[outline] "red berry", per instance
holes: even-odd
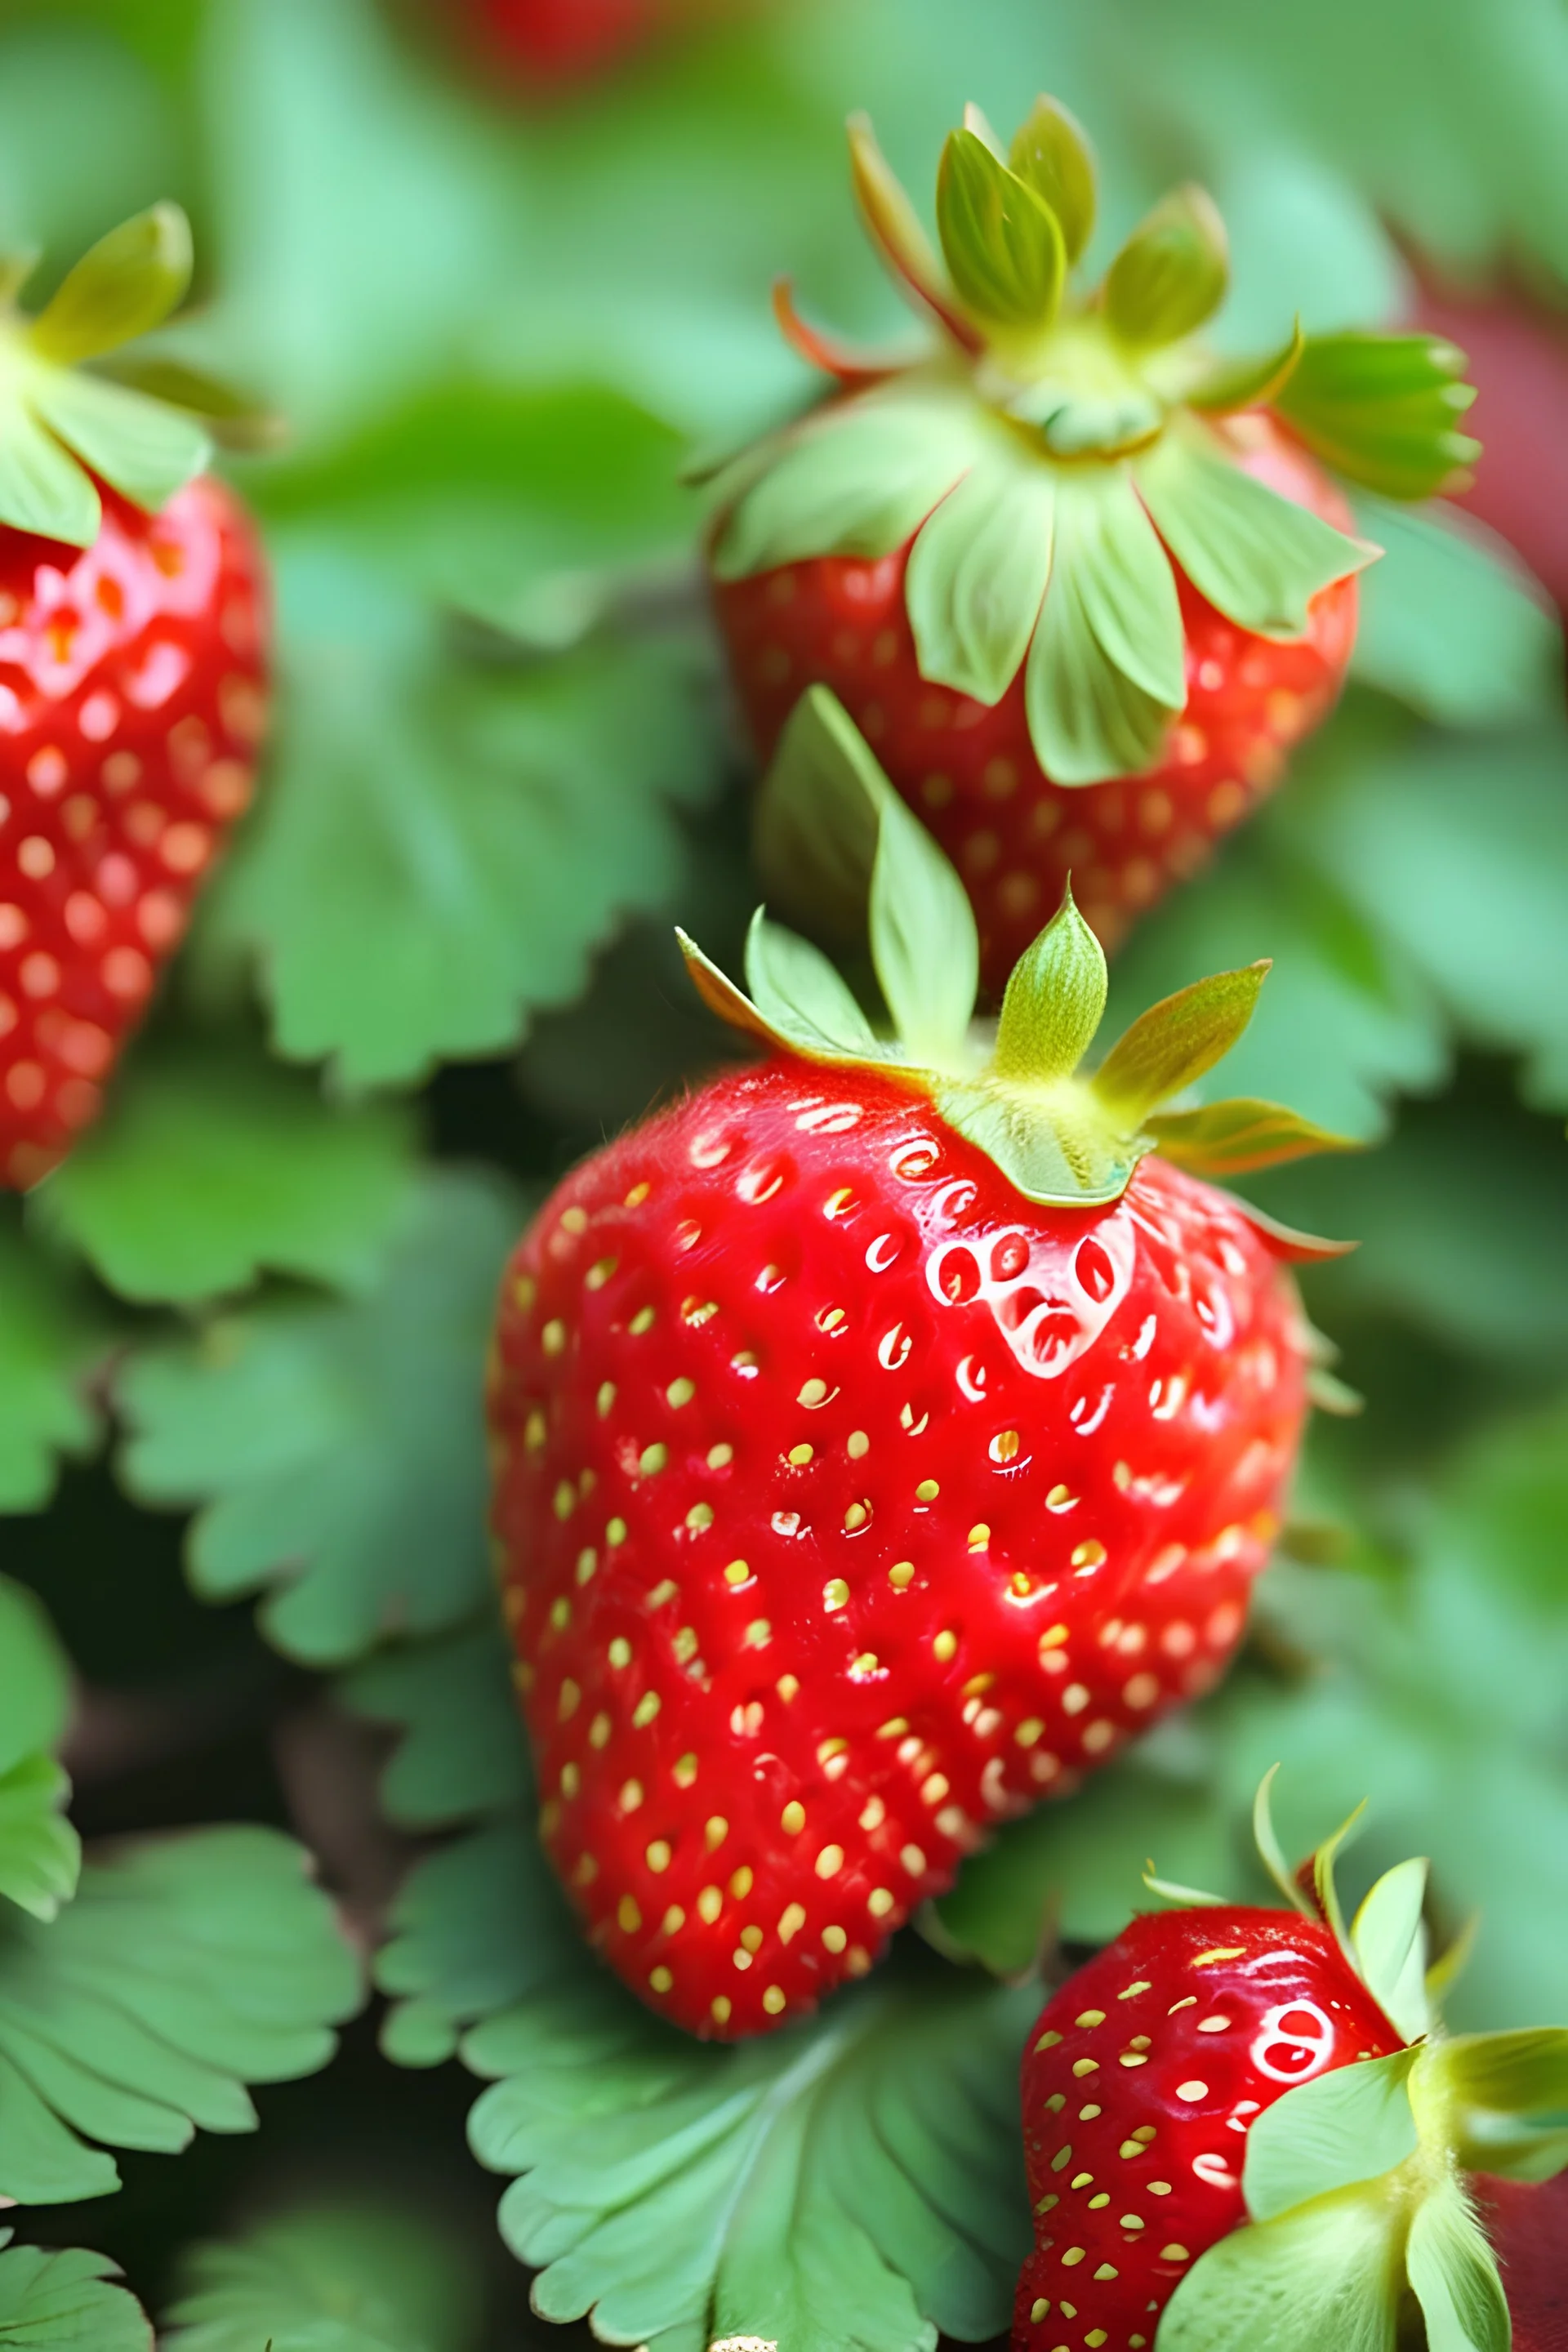
[[[894,785],[932,831],[965,880],[980,924],[984,974],[997,988],[1070,881],[1080,908],[1109,950],[1173,881],[1192,876],[1212,849],[1283,778],[1287,749],[1322,720],[1337,696],[1356,637],[1357,590],[1354,575],[1331,583],[1313,600],[1307,634],[1285,644],[1249,634],[1225,617],[1176,570],[1184,634],[1188,700],[1163,756],[1146,773],[1068,790],[1053,783],[1033,751],[1022,671],[994,708],[921,677],[904,597],[910,538],[896,552],[873,561],[826,555],[715,586],[716,608],[758,753],[768,758],[799,694],[814,682],[828,685],[853,716]],[[1243,469],[1342,530],[1352,526],[1345,499],[1305,451],[1257,415],[1232,425]]]
[[[1134,2352],[1154,2344],[1161,2313],[1194,2261],[1246,2221],[1241,2179],[1247,2133],[1255,2116],[1296,2084],[1363,2058],[1393,2053],[1405,2045],[1324,1925],[1274,1909],[1199,1908],[1140,1917],[1046,2006],[1030,2038],[1022,2070],[1025,2143],[1037,2242],[1019,2280],[1013,2337],[1016,2352]]]
[[[1568,2352],[1568,2265],[1563,2251],[1568,2243],[1568,2175],[1560,2175],[1553,2180],[1537,2185],[1483,2179],[1476,2182],[1478,2206],[1500,2264],[1512,2322],[1512,2352]]]
[[[102,1087],[121,1044],[144,1013],[159,968],[180,940],[201,880],[249,797],[266,707],[267,607],[263,562],[250,524],[232,493],[205,476],[191,482],[152,516],[102,488],[102,529],[85,551],[14,530],[0,531],[0,1182],[30,1186],[58,1160],[100,1108]]]
[[[516,70],[527,82],[542,89],[565,88],[591,81],[608,73],[653,37],[663,13],[658,0],[475,0],[475,25],[489,52]]]
[[[1237,1202],[1152,1158],[1109,1206],[1039,1207],[919,1097],[871,1072],[783,1058],[719,1080],[592,1159],[556,1190],[505,1276],[491,1399],[500,1573],[543,1801],[542,1835],[599,1948],[642,1999],[697,2032],[737,2036],[801,2014],[843,1977],[865,1972],[889,1934],[1005,1816],[1068,1786],[1163,1711],[1213,1682],[1241,1635],[1248,1583],[1266,1556],[1304,1416],[1304,1339],[1292,1283]]]

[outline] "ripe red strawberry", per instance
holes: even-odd
[[[542,1836],[601,1949],[642,1998],[694,2031],[734,2037],[800,2014],[844,1976],[865,1973],[887,1937],[1001,1819],[1067,1787],[1163,1711],[1214,1681],[1241,1636],[1248,1582],[1267,1556],[1305,1413],[1307,1338],[1280,1246],[1238,1202],[1146,1152],[1156,1138],[1194,1166],[1246,1130],[1230,1166],[1322,1142],[1270,1106],[1159,1118],[1151,1105],[1218,1055],[1244,1024],[1263,969],[1200,984],[1139,1023],[1092,1084],[1071,1076],[1104,1005],[1104,959],[1069,901],[1016,975],[990,1063],[964,1040],[976,951],[962,886],[885,786],[873,950],[905,1047],[878,1047],[837,975],[801,941],[758,923],[748,961],[752,1003],[688,950],[704,994],[774,1048],[762,1066],[720,1078],[590,1160],[557,1190],[521,1243],[503,1285],[491,1404],[500,1567],[543,1798]],[[927,954],[908,909],[924,903],[949,952]]]
[[[1015,2300],[1014,2352],[1305,2352],[1349,2341],[1392,2350],[1409,2289],[1435,2326],[1446,2295],[1503,2330],[1430,2337],[1447,2346],[1507,2344],[1502,2293],[1466,2177],[1479,2166],[1538,2179],[1568,2158],[1522,2118],[1555,2105],[1568,2065],[1568,2034],[1496,2035],[1447,2042],[1428,1999],[1421,1915],[1426,1864],[1404,1864],[1380,1883],[1348,1931],[1332,1891],[1332,1845],[1295,1882],[1279,1874],[1293,1911],[1210,1904],[1140,1917],[1047,2004],[1028,2042],[1022,2075],[1026,2165],[1037,2236]],[[1525,2200],[1541,2193],[1497,2183],[1490,2201]],[[1264,1810],[1266,1858],[1278,1861]]]
[[[197,887],[249,795],[266,708],[267,592],[260,550],[238,501],[212,478],[191,478],[208,445],[194,418],[66,365],[161,316],[178,297],[190,266],[184,217],[163,206],[94,248],[37,320],[5,326],[16,376],[0,405],[0,1183],[25,1188],[47,1173],[96,1114],[116,1053],[146,1008],[158,969],[182,936]]]
[[[1334,702],[1355,640],[1357,589],[1353,576],[1331,583],[1310,600],[1305,634],[1282,644],[1240,630],[1177,572],[1184,646],[1186,705],[1150,771],[1069,791],[1048,779],[1032,750],[1023,671],[993,706],[922,677],[905,604],[910,540],[876,560],[827,554],[718,587],[718,612],[757,749],[769,755],[805,683],[830,685],[964,877],[980,927],[985,971],[1005,976],[1070,876],[1087,919],[1109,950],[1173,880],[1196,872],[1213,845],[1281,780],[1288,746],[1319,724]],[[1257,415],[1224,428],[1245,471],[1344,530],[1352,520],[1343,498],[1306,453]]]
[[[1568,2243],[1568,2175],[1542,2185],[1488,2180],[1479,2183],[1478,2204],[1500,2264],[1512,2323],[1512,2352],[1568,2352],[1568,2266],[1563,2250]]]
[[[1223,226],[1201,190],[1180,190],[1150,214],[1092,294],[1068,284],[1094,222],[1094,168],[1082,135],[1062,110],[1041,99],[1006,159],[973,110],[945,148],[937,197],[944,269],[862,123],[851,127],[857,193],[872,239],[937,332],[937,351],[905,361],[855,362],[801,323],[782,290],[779,317],[795,346],[837,381],[834,397],[720,475],[712,558],[718,614],[752,731],[765,754],[803,688],[828,684],[854,715],[896,785],[953,856],[977,908],[986,979],[998,986],[1071,872],[1085,913],[1107,946],[1281,778],[1286,750],[1331,708],[1355,640],[1356,572],[1377,551],[1349,536],[1351,510],[1317,460],[1394,495],[1423,496],[1451,480],[1476,446],[1453,429],[1469,397],[1458,352],[1428,336],[1300,338],[1254,363],[1218,363],[1194,339],[1223,298],[1227,269]]]
[[[487,53],[517,73],[528,84],[541,92],[572,88],[605,77],[654,37],[666,12],[658,0],[473,0],[474,26]]]

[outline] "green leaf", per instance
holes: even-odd
[[[316,1664],[344,1664],[388,1635],[445,1629],[469,1615],[489,1588],[484,1533],[487,1486],[481,1412],[482,1370],[500,1268],[522,1221],[519,1202],[482,1178],[445,1171],[429,1177],[375,1290],[344,1304],[277,1298],[214,1318],[192,1337],[152,1343],[131,1355],[118,1391],[130,1433],[121,1465],[126,1486],[142,1502],[198,1509],[190,1541],[190,1576],[202,1597],[225,1601],[266,1588],[261,1628],[284,1653]]]
[[[353,1709],[378,1723],[395,1726],[403,1735],[381,1778],[380,1795],[384,1813],[399,1827],[424,1832],[522,1803],[531,1785],[512,1684],[509,1645],[493,1612],[488,1608],[477,1623],[444,1638],[401,1646],[355,1669],[339,1687]]]
[[[794,2352],[932,2352],[937,2329],[973,2341],[1003,2327],[1027,2231],[1016,2137],[1016,2052],[1038,1997],[944,1972],[908,1981],[889,1976],[837,2000],[811,2024],[731,2050],[705,2049],[641,2014],[625,1993],[578,1968],[554,1991],[472,2032],[465,2053],[478,2071],[501,2078],[476,2106],[471,2137],[481,2162],[521,2176],[501,2201],[501,2230],[519,2258],[542,2266],[532,2293],[541,2315],[562,2320],[590,2314],[603,2340],[632,2343],[679,2327],[710,2339],[738,2333],[788,2343]]]
[[[867,928],[871,877],[879,845],[882,811],[894,796],[889,782],[858,730],[830,688],[813,685],[796,701],[759,790],[754,816],[755,857],[772,898],[803,919],[810,919],[858,946]]]
[[[139,353],[116,356],[103,363],[100,372],[114,383],[154,401],[187,411],[200,418],[210,437],[226,450],[250,453],[273,447],[286,431],[283,421],[246,393],[200,369],[171,356]]]
[[[1058,911],[1019,960],[1008,980],[998,1024],[994,1066],[998,1076],[1020,1085],[1043,1084],[1073,1075],[1092,1042],[1102,1018],[1108,988],[1106,961],[1098,940],[1077,909],[1068,886]]]
[[[41,1604],[26,1588],[0,1577],[0,1895],[42,1920],[51,1919],[75,1891],[80,1863],[79,1840],[61,1813],[69,1795],[69,1780],[52,1757],[66,1726],[69,1692],[68,1665]]]
[[[1352,1940],[1364,1981],[1385,2013],[1407,2042],[1414,2042],[1431,2032],[1431,2013],[1426,1988],[1427,1944],[1423,1917],[1430,1868],[1426,1859],[1413,1859],[1395,1866],[1376,1882],[1357,1912],[1352,1925]]]
[[[1068,265],[1077,262],[1088,244],[1093,228],[1096,210],[1096,177],[1092,147],[1080,124],[1066,107],[1048,96],[1040,96],[1015,138],[1009,155],[1011,169],[1040,196],[1059,222]]]
[[[376,1982],[397,2001],[384,2026],[383,2045],[395,2063],[419,2068],[443,2063],[457,2053],[460,2027],[500,2012],[585,1970],[580,1937],[558,1883],[526,1821],[510,1814],[437,1850],[413,1867],[390,1909],[387,1938],[376,1958]],[[522,1734],[514,1716],[514,1738],[525,1779],[527,1767]],[[589,1980],[600,1983],[595,1963]]]
[[[63,368],[114,349],[159,326],[183,299],[193,271],[193,249],[189,223],[177,204],[159,203],[106,235],[74,266],[41,313],[29,325],[28,341],[37,355]]]
[[[1181,2281],[1158,2326],[1158,2352],[1394,2352],[1402,2273],[1400,2231],[1394,2210],[1378,2191],[1351,2190],[1321,2200],[1276,2221],[1237,2229],[1207,2251]]]
[[[1263,959],[1245,968],[1204,978],[1152,1007],[1128,1028],[1105,1057],[1092,1081],[1096,1096],[1134,1126],[1161,1103],[1194,1084],[1232,1048],[1248,1025],[1271,964]]]
[[[972,129],[952,131],[943,149],[937,185],[938,232],[952,280],[967,306],[979,319],[1004,328],[1040,331],[1049,326],[1059,303],[1068,264],[1063,228],[1053,209],[1031,184],[1009,169]]]
[[[889,792],[882,797],[869,902],[869,935],[873,964],[898,1037],[910,1058],[942,1067],[960,1066],[979,981],[978,936],[968,896],[952,866],[918,819]]]
[[[61,1742],[69,1703],[69,1664],[41,1603],[27,1588],[0,1577],[0,1770],[6,1770],[32,1754],[51,1751]]]
[[[910,554],[906,577],[906,603],[921,676],[990,706],[1000,700],[1021,667],[1037,625],[1050,572],[1056,495],[1055,476],[1043,466],[987,454],[963,478],[923,524]]]
[[[196,2245],[181,2258],[177,2299],[165,2316],[164,2352],[470,2352],[479,2331],[481,2286],[470,2253],[416,2207],[322,2203],[266,2221],[237,2242]]]
[[[721,529],[712,565],[721,581],[745,577],[808,557],[829,554],[881,556],[900,546],[988,446],[984,413],[970,399],[918,383],[874,390],[822,410],[784,436],[765,470],[740,496]]]
[[[1359,1144],[1304,1118],[1285,1106],[1251,1097],[1226,1098],[1186,1112],[1151,1113],[1143,1122],[1163,1156],[1189,1171],[1214,1179],[1233,1177],[1278,1166],[1302,1157],[1360,1149]]]
[[[681,438],[642,404],[595,383],[518,383],[456,373],[372,414],[322,446],[291,453],[257,471],[248,488],[264,518],[278,526],[331,531],[334,543],[377,572],[547,650],[564,649],[613,614],[616,596],[639,582],[660,584],[651,567],[677,558],[689,563],[690,499],[678,480]]]
[[[1161,199],[1136,228],[1113,260],[1104,281],[1103,299],[1106,315],[1114,331],[1131,344],[1158,346],[1176,341],[1200,327],[1223,302],[1228,283],[1228,247],[1223,221],[1205,190],[1189,184]]]
[[[1448,728],[1516,727],[1555,717],[1563,693],[1563,640],[1557,618],[1545,596],[1507,548],[1460,510],[1439,505],[1411,509],[1363,493],[1354,500],[1358,529],[1385,551],[1363,582],[1352,673],[1400,698],[1423,716]]]
[[[187,1303],[248,1287],[267,1270],[358,1290],[372,1284],[412,1198],[411,1120],[403,1108],[382,1105],[331,1110],[313,1084],[230,1045],[167,1045],[140,1056],[119,1084],[110,1114],[28,1204],[37,1229],[79,1249],[106,1283],[132,1300]]]
[[[1452,2179],[1441,2181],[1417,2206],[1410,2229],[1406,2255],[1408,2275],[1426,2322],[1427,2352],[1508,2352],[1512,2337],[1509,2309],[1495,2257],[1460,2186]]]
[[[102,2194],[119,2185],[109,2147],[179,2151],[199,2127],[226,2133],[253,2129],[257,2119],[244,2084],[289,2079],[321,2068],[334,2049],[333,2027],[358,2006],[358,1970],[324,1896],[307,1882],[301,1849],[268,1829],[217,1829],[153,1840],[87,1865],[75,1901],[48,1927],[16,1915],[0,1923],[0,2195],[44,2204]]]
[[[118,2267],[103,2256],[79,2248],[53,2251],[6,2243],[12,2233],[0,2231],[0,2344],[8,2352],[153,2352],[153,2328],[132,2294],[110,2282],[120,2277]]]
[[[1416,2149],[1418,2134],[1406,2085],[1415,2053],[1403,2050],[1386,2057],[1342,2065],[1290,2089],[1254,2118],[1247,2137],[1244,2183],[1247,2210],[1255,2222],[1265,2222],[1321,2196],[1372,2180],[1400,2167]]]
[[[746,973],[751,998],[766,1023],[787,1040],[802,1042],[809,1050],[838,1056],[876,1056],[878,1048],[872,1031],[853,994],[827,958],[809,942],[767,920],[759,908],[747,936]]]
[[[1465,356],[1442,339],[1425,334],[1391,335],[1351,331],[1309,339],[1295,370],[1274,401],[1276,408],[1317,456],[1352,480],[1387,498],[1420,499],[1462,485],[1480,446],[1458,427],[1476,395],[1463,379]]]
[[[80,1844],[73,1826],[60,1816],[71,1792],[68,1777],[51,1758],[35,1754],[0,1771],[0,1895],[39,1920],[51,1920],[76,1890],[80,1866]]]
[[[107,1351],[110,1337],[100,1314],[87,1301],[67,1270],[41,1249],[28,1248],[4,1209],[0,1207],[0,1512],[32,1511],[45,1507],[54,1488],[57,1456],[87,1453],[96,1444],[100,1417],[88,1392],[90,1372]]]
[[[188,413],[173,409],[117,384],[84,374],[39,371],[28,381],[29,398],[39,419],[88,467],[136,504],[151,511],[159,509],[205,466],[213,446],[204,427]]]
[[[37,421],[19,397],[5,399],[0,443],[0,524],[84,547],[95,541],[102,520],[99,495],[83,469]]]
[[[1233,462],[1206,427],[1174,428],[1134,465],[1138,487],[1173,557],[1201,593],[1239,625],[1265,636],[1290,641],[1306,632],[1310,599],[1327,585],[1365,567],[1378,551],[1349,538],[1303,507],[1270,489]]]
[[[1071,786],[1139,772],[1157,758],[1172,719],[1185,704],[1184,635],[1175,584],[1167,558],[1123,467],[1095,482],[1064,472],[1058,488],[1054,570],[1026,672],[1030,735],[1037,755],[1054,782]]]
[[[331,1058],[334,1072],[353,1087],[411,1080],[441,1057],[501,1054],[519,1039],[532,1010],[570,1001],[583,986],[591,952],[627,908],[663,904],[682,866],[673,808],[700,804],[714,784],[708,722],[691,693],[692,657],[682,642],[594,646],[558,662],[515,667],[458,660],[442,648],[423,609],[325,547],[307,551],[297,539],[279,564],[289,677],[289,721],[266,795],[206,894],[188,952],[209,992],[252,962],[271,1006],[275,1043],[289,1059]]]

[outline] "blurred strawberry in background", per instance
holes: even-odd
[[[1485,448],[1473,487],[1459,502],[1509,541],[1565,613],[1568,605],[1568,311],[1555,312],[1522,291],[1464,292],[1428,280],[1419,301],[1419,323],[1452,339],[1467,353],[1479,396],[1466,422]]]

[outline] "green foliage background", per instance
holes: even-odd
[[[668,929],[677,914],[723,956],[749,912],[742,759],[697,585],[681,457],[733,444],[807,392],[768,314],[770,278],[791,272],[810,311],[873,336],[898,316],[851,225],[839,126],[861,104],[917,190],[966,97],[1006,126],[1047,86],[1091,124],[1103,167],[1103,252],[1173,178],[1205,179],[1233,230],[1235,344],[1399,314],[1413,247],[1456,272],[1568,280],[1568,22],[1553,0],[1321,0],[1310,16],[1212,0],[780,0],[742,9],[580,100],[530,110],[456,53],[457,0],[11,0],[0,8],[0,245],[42,247],[46,284],[99,232],[161,194],[193,212],[203,299],[167,346],[244,379],[289,421],[281,449],[233,469],[265,525],[278,590],[279,698],[268,782],[97,1134],[26,1203],[0,1202],[0,2168],[26,2242],[0,2252],[0,2345],[137,2347],[148,2327],[97,2256],[38,2254],[84,2234],[118,2259],[184,2351],[476,2352],[596,2311],[606,2337],[695,2352],[726,2331],[893,2352],[1002,2327],[1020,2234],[1011,2074],[1040,1919],[1087,1943],[1116,1932],[1152,1848],[1167,1875],[1244,1891],[1250,1790],[1277,1757],[1290,1841],[1373,1795],[1364,1870],[1428,1851],[1447,1919],[1482,1918],[1456,2021],[1502,2025],[1568,2016],[1568,749],[1556,624],[1503,551],[1443,513],[1362,509],[1387,557],[1370,577],[1352,689],[1272,806],[1131,943],[1114,975],[1123,1013],[1202,971],[1268,953],[1277,968],[1226,1088],[1279,1095],[1377,1149],[1270,1181],[1268,1207],[1365,1245],[1308,1286],[1366,1414],[1315,1430],[1291,1551],[1267,1577],[1247,1654],[1216,1697],[972,1864],[933,1930],[804,2034],[724,2054],[667,2034],[584,1962],[529,1834],[527,1774],[488,1607],[478,1391],[493,1276],[531,1201],[578,1154],[726,1049],[682,986]],[[369,1957],[386,2006],[313,2084],[260,2090],[324,2065]]]

